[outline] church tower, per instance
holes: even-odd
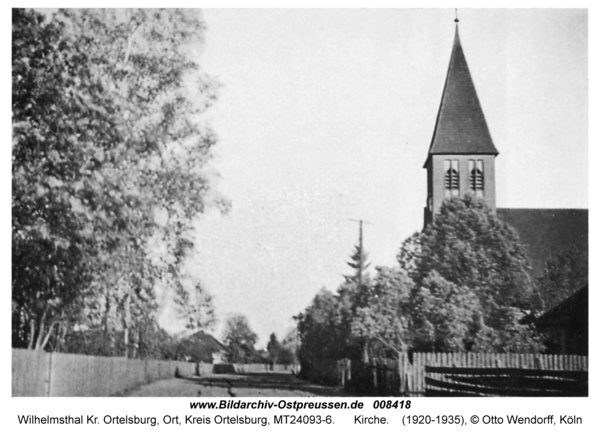
[[[484,200],[491,209],[495,211],[495,170],[494,165],[495,157],[499,154],[493,143],[473,82],[460,41],[459,32],[457,23],[451,57],[435,127],[426,162],[428,193],[425,211],[425,225],[432,222],[445,199],[470,195]]]

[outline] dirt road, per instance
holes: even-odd
[[[322,396],[337,397],[347,395],[343,389],[315,384],[302,380],[291,374],[270,372],[268,373],[216,374],[200,377],[176,378],[160,381],[143,386],[126,394],[130,397],[309,397]]]

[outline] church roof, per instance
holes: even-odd
[[[587,325],[588,317],[589,291],[587,284],[579,290],[550,309],[534,320],[535,324],[548,326],[559,325],[571,325],[583,322]]]
[[[457,25],[452,53],[434,132],[429,151],[428,157],[434,154],[490,154],[497,155],[498,152],[493,143],[476,91],[461,44]]]
[[[507,209],[498,208],[496,211],[497,215],[516,230],[522,244],[528,252],[532,267],[531,276],[535,278],[543,274],[545,263],[556,255],[573,248],[584,251],[588,251],[588,209]]]

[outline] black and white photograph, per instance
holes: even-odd
[[[501,9],[447,8],[252,9],[232,8],[176,9],[104,9],[12,8],[11,303],[12,397],[118,397],[122,404],[140,397],[201,399],[212,398],[385,398],[392,404],[429,397],[552,397],[589,397],[588,203],[589,69],[588,10],[583,8]],[[39,423],[33,414],[19,424]]]

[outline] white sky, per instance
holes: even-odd
[[[454,38],[454,9],[358,9],[336,10],[208,9],[203,12],[209,29],[202,67],[224,83],[219,101],[209,116],[220,138],[215,165],[222,175],[219,190],[232,201],[233,207],[228,216],[206,215],[198,226],[199,255],[193,271],[215,297],[217,311],[222,320],[230,313],[244,313],[264,344],[272,331],[281,338],[293,325],[292,316],[302,312],[323,285],[334,291],[350,270],[346,263],[358,237],[358,225],[348,219],[366,219],[375,225],[365,225],[365,245],[373,265],[394,265],[396,252],[404,239],[422,227],[426,192],[426,173],[423,166],[431,139]],[[585,10],[477,10],[459,10],[461,41],[493,139],[500,153],[496,161],[498,207],[588,208],[588,139],[587,14]]]

